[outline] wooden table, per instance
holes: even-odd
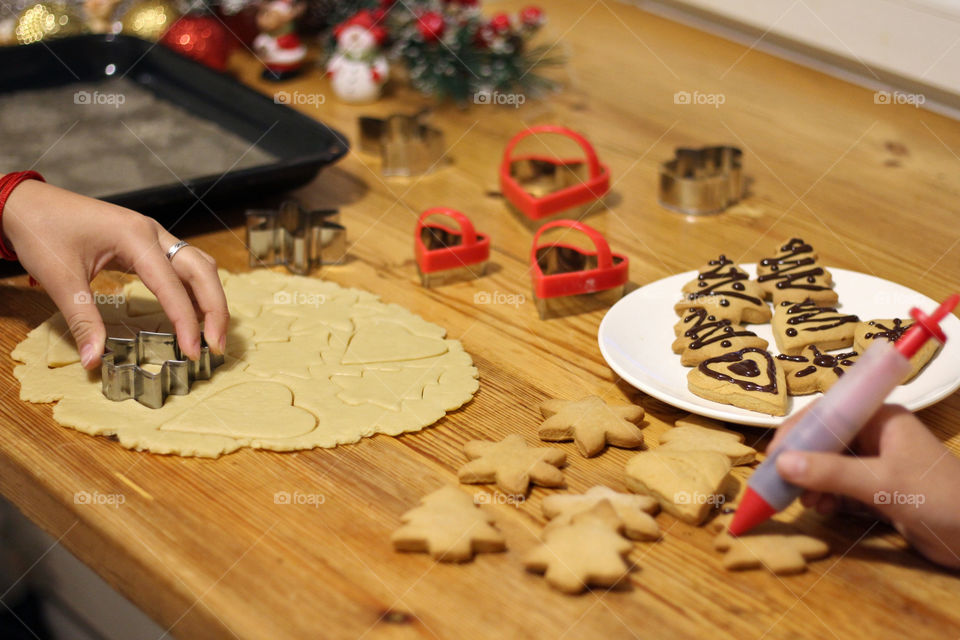
[[[639,285],[694,267],[720,252],[744,262],[755,261],[785,236],[801,235],[816,246],[828,264],[896,280],[937,300],[960,288],[960,252],[955,210],[960,184],[960,123],[908,106],[876,105],[870,91],[616,3],[552,2],[544,37],[569,56],[563,91],[519,108],[441,106],[435,117],[449,143],[453,166],[419,180],[382,180],[372,159],[352,153],[296,195],[312,205],[341,207],[352,243],[350,264],[324,270],[321,277],[374,292],[448,328],[474,357],[483,381],[474,401],[422,433],[395,438],[378,436],[350,446],[287,455],[245,450],[218,460],[180,459],[127,451],[108,439],[83,436],[53,423],[50,407],[20,403],[9,358],[1,364],[0,491],[175,636],[186,638],[527,637],[956,637],[960,623],[960,580],[916,556],[888,526],[802,514],[799,526],[829,540],[834,554],[802,575],[780,578],[761,572],[726,574],[711,546],[713,534],[660,515],[664,541],[636,546],[629,589],[570,597],[553,591],[520,564],[542,526],[541,497],[555,492],[536,488],[523,506],[492,506],[511,550],[460,566],[436,564],[423,554],[394,554],[387,538],[402,514],[426,492],[456,479],[464,441],[521,432],[532,442],[541,399],[595,393],[613,400],[633,399],[649,412],[648,437],[661,433],[678,413],[620,383],[600,357],[595,339],[602,312],[541,323],[530,299],[518,306],[473,304],[477,291],[528,295],[527,257],[532,233],[490,192],[504,144],[513,133],[532,123],[561,123],[585,133],[611,168],[614,183],[609,209],[587,219],[631,257],[631,281]],[[721,216],[692,219],[666,211],[656,204],[656,167],[676,146],[731,142],[743,148],[753,184],[749,199]],[[416,214],[436,204],[463,209],[494,239],[491,274],[481,280],[425,291],[416,282],[411,243]],[[219,219],[199,212],[173,229],[235,271],[247,270],[239,212],[219,212]],[[53,309],[49,301],[17,277],[3,280],[0,345],[5,353]],[[575,492],[601,482],[620,489],[627,451],[614,450],[587,461],[562,444],[571,455],[566,477]],[[426,101],[404,90],[369,108],[327,102],[301,108],[353,136],[357,114],[409,110]],[[919,415],[955,452],[960,450],[960,396],[955,394]],[[72,496],[79,490],[125,494],[121,507],[75,505]],[[277,491],[323,494],[322,507],[273,504]],[[677,91],[724,94],[722,106],[674,104]],[[314,71],[283,89],[328,93],[328,84]],[[241,79],[268,93],[251,59],[235,60]],[[750,443],[762,439],[763,430],[745,429]]]

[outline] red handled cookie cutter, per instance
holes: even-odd
[[[487,235],[478,233],[467,216],[456,210],[437,206],[423,212],[418,219],[415,234],[415,255],[422,286],[429,287],[454,281],[479,277],[484,274],[490,251],[490,240]],[[441,218],[446,218],[455,222],[456,226],[452,227],[437,221],[427,222],[428,218]]]
[[[541,319],[584,312],[608,306],[622,297],[629,274],[629,260],[626,255],[613,253],[603,235],[591,227],[578,221],[558,220],[543,225],[535,234],[530,256],[533,292]],[[547,230],[565,228],[582,233],[592,241],[593,251],[558,240],[550,243],[540,244],[540,237]]]
[[[507,144],[500,169],[500,189],[507,201],[530,219],[537,220],[557,214],[575,216],[608,192],[610,187],[609,172],[607,166],[600,163],[592,146],[583,136],[567,128],[554,125],[539,125],[527,129],[514,136]],[[554,134],[567,137],[577,142],[584,152],[584,158],[564,159],[551,156],[533,154],[513,156],[514,149],[522,139],[535,134]]]

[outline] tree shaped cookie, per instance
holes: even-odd
[[[712,508],[723,503],[729,486],[730,460],[726,455],[712,451],[670,450],[665,446],[653,450],[641,452],[628,461],[626,467],[626,485],[631,491],[651,496],[657,499],[663,510],[690,524],[698,525],[704,521]]]
[[[784,523],[770,519],[749,532],[735,538],[728,533],[725,526],[714,542],[715,549],[724,552],[723,563],[724,568],[730,571],[765,568],[775,574],[792,574],[804,572],[807,567],[807,561],[826,557],[831,549],[823,540],[799,533]]]
[[[674,328],[677,336],[671,347],[674,352],[681,354],[681,363],[685,366],[693,366],[704,360],[730,351],[750,347],[766,349],[769,343],[751,331],[726,319],[720,319],[709,313],[703,308],[693,308],[684,313]]]
[[[538,432],[540,439],[548,441],[565,441],[574,440],[581,454],[588,458],[602,452],[606,444],[624,448],[637,448],[643,445],[643,435],[640,429],[634,424],[644,417],[644,409],[634,405],[611,406],[597,396],[588,396],[580,400],[574,401],[551,399],[541,403],[541,413],[546,419],[541,425]]]
[[[762,259],[757,266],[757,282],[767,295],[772,297],[775,305],[781,302],[809,299],[814,300],[819,304],[832,305],[837,303],[838,297],[833,287],[832,277],[828,271],[818,264],[817,256],[812,247],[799,238],[792,238],[780,246],[774,256]]]
[[[660,450],[715,451],[728,457],[733,466],[752,464],[755,459],[757,450],[743,444],[744,438],[743,434],[723,428],[718,422],[692,414],[675,422],[675,427],[660,436]]]
[[[511,434],[499,442],[481,441],[471,441],[465,444],[464,450],[470,461],[459,470],[459,482],[470,484],[494,482],[503,493],[510,495],[523,495],[527,492],[530,482],[552,488],[563,484],[563,474],[559,467],[565,463],[566,455],[562,450],[551,447],[528,447],[520,435]]]
[[[629,570],[625,557],[631,550],[632,544],[617,532],[616,524],[620,521],[609,502],[602,501],[589,510],[574,516],[570,523],[544,532],[544,544],[533,549],[523,562],[529,571],[545,574],[545,578],[550,585],[563,592],[573,594],[581,592],[588,586],[614,586],[626,576]]]
[[[636,540],[655,540],[660,538],[660,529],[652,515],[659,509],[659,502],[651,496],[617,492],[605,486],[594,486],[582,495],[570,494],[560,494],[548,496],[543,499],[542,508],[544,515],[551,520],[544,529],[546,531],[569,524],[576,515],[592,510],[598,503],[605,501],[610,503],[621,523],[624,533],[628,538]]]
[[[705,360],[688,372],[688,388],[694,394],[709,400],[777,416],[786,415],[789,400],[783,370],[775,359],[765,350],[754,348],[747,348]]]
[[[894,342],[900,338],[907,329],[914,324],[914,320],[888,319],[880,319],[859,323],[854,330],[854,349],[863,354],[874,340],[883,339]],[[911,359],[911,370],[905,377],[902,384],[912,380],[934,356],[938,351],[941,345],[935,340],[929,340]]]
[[[496,552],[506,548],[503,536],[492,525],[494,518],[475,504],[472,497],[457,488],[446,486],[422,498],[419,506],[403,514],[401,519],[405,524],[392,535],[391,539],[397,551],[428,552],[434,559],[444,562],[462,562],[470,560],[475,553]]]
[[[674,310],[680,315],[692,308],[702,308],[719,319],[726,319],[736,324],[745,323],[764,323],[770,320],[771,312],[764,300],[764,293],[757,283],[750,281],[748,274],[725,256],[721,255],[700,269],[697,278],[687,283],[682,290],[684,295],[681,301],[675,304]]]
[[[834,354],[822,352],[817,346],[809,345],[800,354],[794,356],[783,354],[776,355],[776,360],[784,368],[789,395],[805,395],[825,391],[830,388],[849,367],[853,365],[859,356],[856,351]]]
[[[771,323],[775,340],[781,352],[790,355],[795,355],[811,344],[825,351],[849,347],[853,342],[854,331],[859,319],[856,315],[846,314],[831,306],[820,306],[814,301],[806,300],[802,302],[781,301],[775,305],[773,318]]]

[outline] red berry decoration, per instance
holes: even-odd
[[[542,25],[544,21],[543,12],[538,6],[527,6],[520,11],[519,16],[522,24],[527,27],[538,27]]]
[[[160,42],[181,54],[198,61],[218,71],[226,70],[228,57],[234,41],[221,23],[215,17],[200,15],[187,15],[178,19],[161,37]]]
[[[505,13],[496,13],[490,20],[489,25],[498,33],[502,33],[509,30],[511,26],[509,16]]]
[[[439,13],[433,12],[426,12],[418,17],[417,27],[425,42],[434,42],[440,39],[444,32],[445,25],[443,17]]]

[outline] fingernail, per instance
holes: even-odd
[[[785,452],[778,457],[777,462],[777,468],[780,473],[786,477],[796,479],[801,478],[806,474],[808,465],[806,457],[802,453],[796,452]]]
[[[226,335],[222,335],[219,341],[219,350],[222,355],[225,352],[226,340]]]
[[[86,369],[94,362],[97,357],[97,354],[93,345],[88,343],[82,347],[80,353],[82,366]]]

